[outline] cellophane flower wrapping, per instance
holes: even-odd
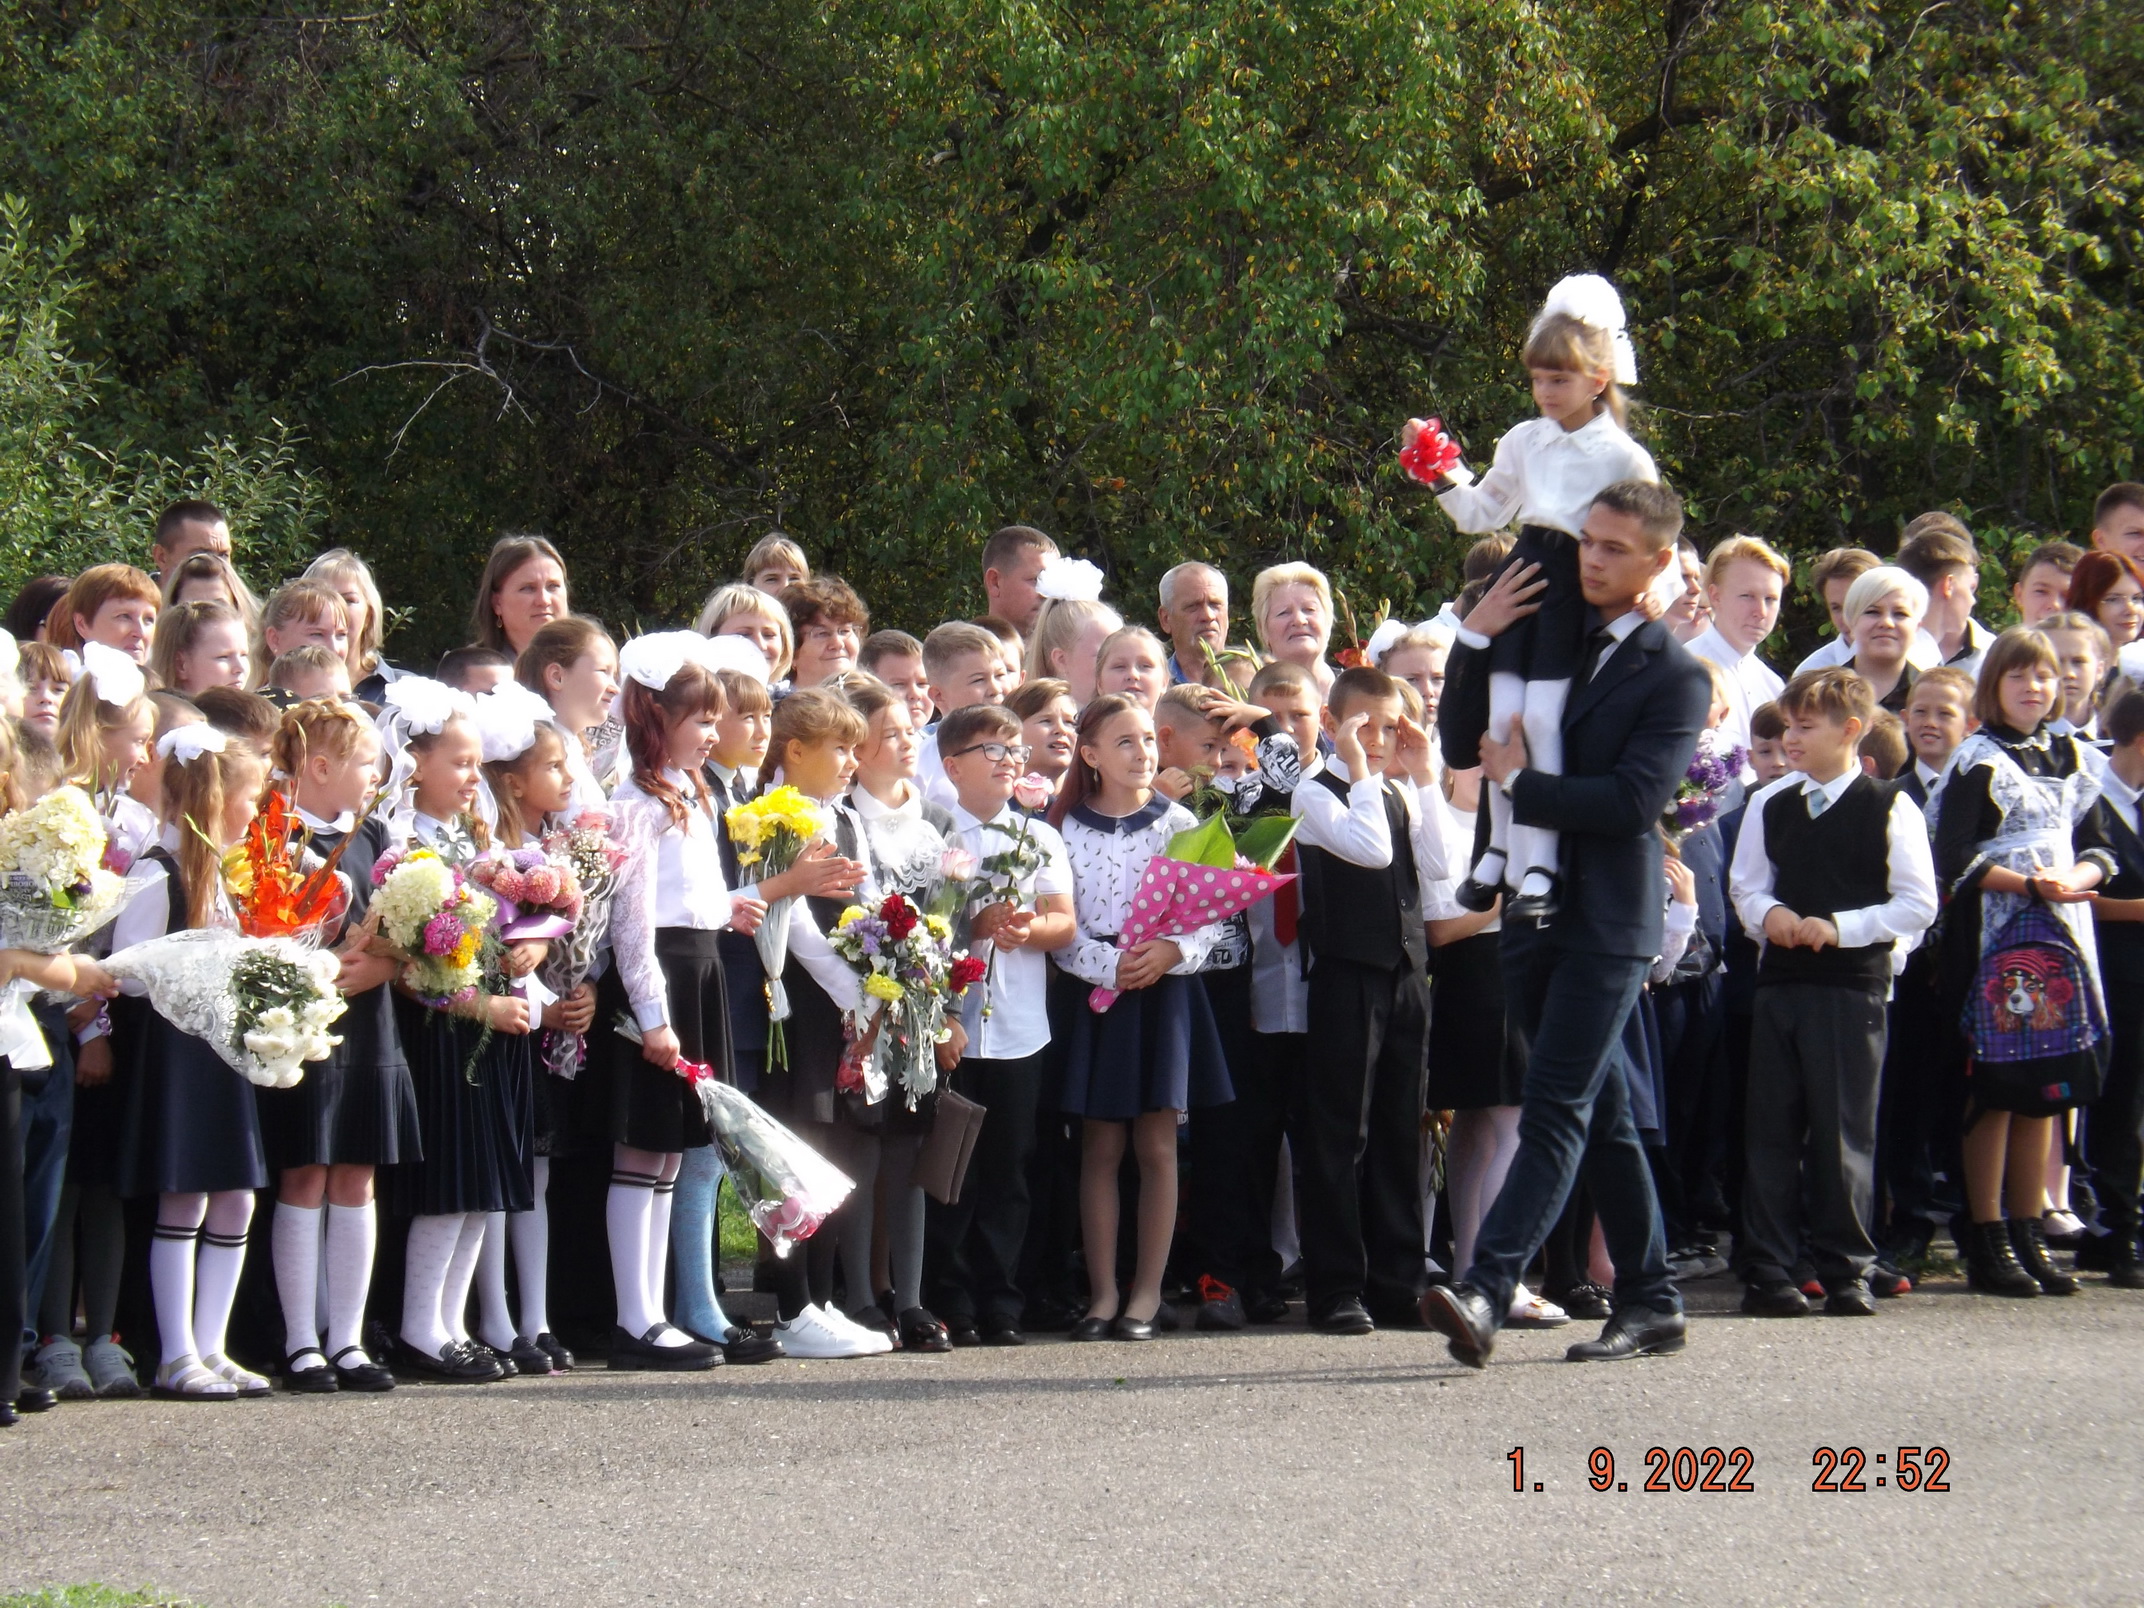
[[[468,884],[462,871],[429,849],[415,848],[402,855],[383,857],[373,868],[376,890],[369,910],[380,937],[403,962],[402,981],[413,995],[438,1009],[474,1000],[483,980],[487,932],[498,910],[492,899]]]
[[[1714,729],[1701,733],[1693,757],[1662,817],[1662,828],[1670,839],[1678,843],[1690,833],[1716,820],[1728,791],[1740,778],[1747,762],[1747,750],[1739,745],[1728,745]]]
[[[830,828],[828,811],[794,787],[785,784],[727,811],[724,820],[737,851],[739,864],[760,881],[791,868],[806,847]],[[766,974],[769,1027],[766,1064],[770,1068],[787,1065],[785,1023],[792,1012],[781,975],[785,970],[794,896],[771,900],[754,938]]]
[[[606,812],[586,809],[544,838],[546,855],[570,869],[578,884],[582,903],[572,930],[552,943],[537,974],[544,985],[563,999],[586,981],[608,928],[617,875],[627,855],[612,835],[613,822]],[[568,1079],[576,1077],[586,1058],[585,1035],[554,1030],[545,1034],[543,1056],[548,1072]]]
[[[868,1102],[875,1104],[897,1085],[911,1110],[938,1086],[937,1047],[951,1036],[947,1009],[983,971],[984,963],[954,949],[952,923],[942,914],[925,914],[912,900],[895,892],[874,908],[848,906],[828,940],[830,947],[859,973],[866,998],[865,1016],[878,1015],[880,1028],[870,1051],[858,1065]]]
[[[554,941],[564,936],[580,916],[585,898],[572,863],[553,857],[546,846],[511,849],[495,849],[474,860],[466,870],[469,878],[499,901],[499,936],[505,943],[526,940]]]
[[[1217,815],[1175,836],[1165,850],[1149,860],[1117,941],[1121,952],[1148,941],[1182,935],[1232,916],[1293,879],[1293,874],[1272,872],[1241,852],[1254,842],[1262,855],[1277,855],[1293,832],[1269,832],[1255,820],[1242,823],[1246,842],[1239,842],[1228,817]],[[1097,1013],[1106,1012],[1121,995],[1113,988],[1098,986],[1090,992],[1089,1007]]]
[[[108,827],[88,797],[77,787],[55,789],[33,806],[0,819],[0,945],[54,955],[83,940],[110,921],[124,903],[127,880],[105,866]],[[28,1006],[36,988],[21,978],[0,987],[0,1041],[27,1066],[44,1051],[43,1039]]]
[[[358,836],[354,829],[324,859],[309,849],[312,834],[291,805],[282,786],[272,787],[241,840],[223,855],[224,879],[241,932],[252,937],[288,937],[316,945],[349,906],[348,888],[336,871],[347,845]]]
[[[142,983],[152,1007],[174,1026],[209,1043],[227,1063],[258,1086],[283,1088],[301,1081],[304,1063],[325,1059],[341,1040],[328,1030],[347,1008],[337,986],[339,962],[336,956],[291,938],[253,938],[223,929],[203,927],[150,939],[113,954],[104,964],[115,978]]]
[[[787,1256],[795,1244],[810,1237],[853,1190],[853,1181],[735,1087],[708,1076],[694,1083],[732,1186],[751,1219],[769,1241],[777,1256]]]

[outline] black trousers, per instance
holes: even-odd
[[[22,1078],[11,1062],[0,1057],[0,1403],[12,1403],[20,1392],[23,1333],[27,1322],[27,1298],[23,1177]]]
[[[1271,1221],[1280,1150],[1288,1125],[1288,1098],[1304,1035],[1260,1034],[1251,1029],[1251,977],[1248,965],[1202,975],[1221,1034],[1236,1097],[1231,1103],[1194,1111],[1189,1120],[1191,1159],[1191,1216],[1196,1245],[1197,1270],[1254,1297],[1276,1292],[1282,1268],[1272,1243]]]
[[[1737,1257],[1743,1276],[1753,1282],[1786,1281],[1806,1239],[1820,1277],[1830,1286],[1865,1276],[1877,1253],[1873,1239],[1876,1121],[1887,1028],[1885,1004],[1879,993],[1849,986],[1799,983],[1760,986],[1755,1001],[1745,1141],[1747,1164],[1742,1238]]]
[[[1317,960],[1308,979],[1309,1048],[1297,1090],[1299,1202],[1308,1312],[1316,1319],[1348,1299],[1360,1299],[1376,1313],[1411,1311],[1425,1283],[1420,1133],[1425,1106],[1428,987],[1422,971],[1408,966],[1380,969],[1327,958]]]
[[[1665,1151],[1657,1179],[1666,1240],[1672,1250],[1692,1243],[1698,1233],[1717,1161],[1710,1143],[1714,1126],[1711,1108],[1724,1094],[1716,1089],[1720,1042],[1725,1023],[1723,980],[1717,973],[1660,990],[1654,998],[1665,1074]]]
[[[1916,955],[1899,980],[1891,1005],[1877,1124],[1877,1172],[1883,1247],[1902,1255],[1924,1251],[1935,1231],[1962,1208],[1961,1122],[1965,1098],[1963,1079],[1967,1047],[1957,1024],[1946,1012],[1935,985],[1933,958]]]
[[[1019,1328],[1024,1303],[1018,1280],[1029,1211],[1027,1164],[1035,1140],[1043,1052],[1008,1061],[966,1057],[951,1074],[951,1087],[986,1109],[958,1203],[927,1202],[925,1244],[926,1304],[943,1319],[973,1318],[987,1325]]]
[[[2101,1227],[2122,1242],[2136,1241],[2140,1227],[2140,1189],[2144,1189],[2144,948],[2121,939],[2108,943],[2108,927],[2100,927],[2103,981],[2112,1032],[2112,1055],[2102,1093],[2086,1117],[2085,1140]]]

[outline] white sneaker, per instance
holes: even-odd
[[[773,1335],[782,1342],[786,1355],[807,1360],[837,1360],[854,1358],[872,1354],[864,1345],[828,1322],[825,1311],[809,1304],[794,1319],[774,1324]]]
[[[819,1309],[823,1321],[867,1348],[863,1354],[874,1355],[891,1353],[893,1346],[892,1337],[883,1331],[875,1330],[857,1323],[839,1309],[830,1305]]]
[[[25,1373],[30,1382],[41,1385],[62,1400],[92,1400],[98,1394],[94,1383],[83,1367],[81,1349],[70,1337],[55,1337],[37,1348]]]

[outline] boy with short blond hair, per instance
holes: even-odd
[[[935,626],[920,646],[928,693],[942,720],[956,711],[976,706],[1001,706],[1008,688],[1004,683],[1004,662],[998,639],[988,630],[964,621],[951,621]],[[917,784],[927,800],[949,809],[957,802],[957,790],[946,774],[941,758],[939,733],[935,729],[924,736],[918,755]]]

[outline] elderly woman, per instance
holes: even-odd
[[[1913,675],[1908,658],[1930,599],[1924,585],[1904,570],[1891,565],[1880,565],[1857,576],[1848,590],[1841,610],[1854,647],[1849,666],[1871,685],[1880,707],[1898,714],[1908,701]]]
[[[862,640],[869,631],[869,612],[862,599],[847,583],[835,576],[824,575],[784,588],[778,600],[789,614],[794,643],[793,678],[797,688],[819,686],[855,670]]]
[[[1306,563],[1294,562],[1267,567],[1258,574],[1253,584],[1252,611],[1261,647],[1270,658],[1296,663],[1314,676],[1321,700],[1329,690],[1334,672],[1326,661],[1335,613],[1330,585],[1324,573]]]
[[[770,686],[782,682],[790,673],[795,650],[790,615],[776,597],[748,583],[736,582],[722,586],[709,596],[694,626],[704,637],[741,636],[757,647],[768,661]]]

